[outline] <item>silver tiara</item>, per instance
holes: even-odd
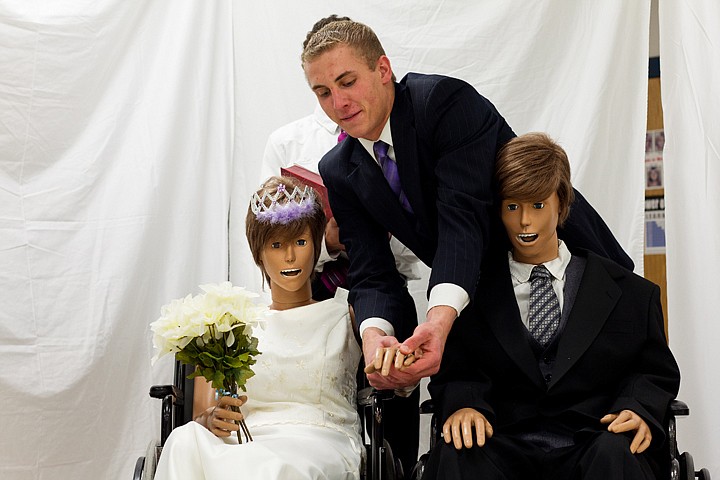
[[[315,211],[316,207],[314,190],[307,186],[301,187],[294,187],[291,193],[288,193],[284,184],[279,184],[275,194],[265,193],[261,196],[254,192],[251,202],[251,209],[258,221],[263,222],[286,224],[301,218],[312,215]]]

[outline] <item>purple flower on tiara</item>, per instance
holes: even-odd
[[[316,208],[314,191],[309,187],[306,186],[302,189],[295,187],[289,195],[284,184],[279,184],[275,194],[264,193],[261,197],[256,193],[252,196],[251,208],[258,221],[265,222],[283,224],[287,224],[304,217],[314,214]],[[285,202],[279,202],[284,198]]]
[[[285,204],[274,203],[272,208],[256,213],[256,217],[260,222],[264,222],[284,224],[290,223],[302,217],[309,216],[314,212],[315,207],[311,202],[306,202],[299,204],[293,201],[291,201]]]

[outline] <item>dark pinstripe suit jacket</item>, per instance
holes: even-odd
[[[347,248],[350,261],[350,301],[354,307],[358,323],[369,317],[383,317],[395,326],[397,339],[403,341],[417,324],[414,307],[395,265],[388,243],[388,231],[394,235],[432,269],[429,288],[440,283],[454,283],[474,297],[482,257],[491,237],[505,240],[504,230],[492,226],[495,215],[492,182],[496,151],[515,134],[491,103],[466,82],[449,77],[411,73],[395,85],[395,99],[390,119],[395,154],[402,186],[415,214],[411,215],[404,210],[386,182],[378,165],[356,139],[348,138],[325,155],[318,166],[328,191],[331,207],[340,227],[340,238]],[[573,217],[566,223],[582,237],[577,240],[563,236],[570,247],[579,245],[607,255],[604,245],[610,246],[610,256],[633,265],[595,211],[578,195],[581,205],[572,209],[582,217],[577,226]]]

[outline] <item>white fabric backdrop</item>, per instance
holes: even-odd
[[[707,466],[715,476],[720,475],[720,410],[717,405],[720,394],[719,366],[720,324],[717,320],[720,309],[719,289],[716,280],[720,263],[720,135],[720,4],[713,0],[689,0],[682,2],[659,2],[660,28],[661,86],[666,143],[664,153],[669,327],[670,343],[680,365],[682,376],[680,397],[690,405],[691,416],[679,422],[679,436],[682,448],[693,453],[696,466]]]
[[[231,276],[235,283],[257,289],[259,277],[249,259],[243,233],[247,197],[255,185],[266,136],[275,128],[312,111],[315,100],[306,85],[299,64],[300,44],[314,21],[334,11],[368,23],[379,33],[399,77],[409,71],[451,74],[470,81],[499,107],[517,133],[544,129],[560,140],[571,154],[576,184],[599,210],[639,266],[642,252],[642,195],[649,2],[606,1],[600,6],[574,0],[482,2],[417,0],[411,6],[378,1],[350,2],[275,2],[97,0],[93,2],[0,0],[0,263],[0,353],[4,367],[0,373],[0,477],[12,479],[70,478],[75,479],[128,478],[134,461],[156,433],[158,404],[147,397],[148,386],[171,375],[168,361],[150,370],[151,348],[148,327],[164,302],[195,290],[199,283],[223,280],[228,274],[227,216],[230,196]]]
[[[159,405],[147,396],[150,384],[171,379],[170,362],[150,370],[151,345],[148,324],[158,316],[161,304],[195,290],[198,284],[227,279],[227,222],[232,146],[232,28],[229,2],[124,1],[69,1],[1,2],[0,13],[0,277],[0,477],[7,480],[48,479],[94,480],[131,477],[132,463],[158,432]]]

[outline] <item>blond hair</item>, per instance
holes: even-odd
[[[317,32],[310,31],[306,38],[301,56],[301,63],[304,68],[307,63],[311,62],[324,53],[340,45],[346,45],[353,48],[354,52],[364,61],[371,70],[375,70],[378,59],[385,54],[383,47],[373,30],[366,25],[350,20],[328,21]],[[322,19],[315,24],[318,25],[328,19]]]

